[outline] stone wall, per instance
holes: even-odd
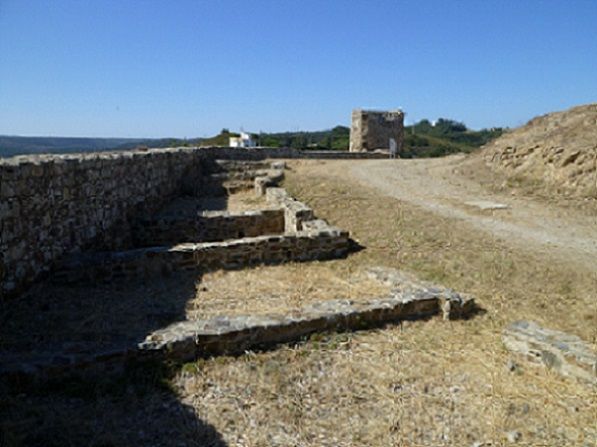
[[[137,216],[157,210],[164,202],[184,189],[193,189],[201,177],[201,151],[181,150],[157,150],[145,152],[134,152],[16,157],[0,160],[0,295],[18,292],[23,286],[51,269],[52,265],[65,254],[89,247],[104,248],[121,248],[129,246],[131,241],[131,221]]]
[[[170,246],[144,248],[117,252],[85,253],[71,257],[55,273],[52,278],[57,282],[66,283],[110,281],[138,277],[149,277],[168,273],[175,270],[189,270],[200,269],[206,271],[216,269],[232,269],[261,264],[276,264],[293,261],[297,262],[338,258],[347,254],[350,248],[348,233],[333,227],[328,227],[314,231],[303,231],[292,234],[269,235],[218,242],[194,243],[187,243]]]
[[[390,138],[395,140],[398,150],[402,147],[404,138],[404,114],[401,110],[391,111],[377,111],[356,109],[352,113],[352,120],[350,136],[350,153],[359,153],[381,149],[388,149],[390,144]]]
[[[304,223],[308,221],[314,221],[315,217],[312,209],[303,203],[297,200],[288,194],[286,190],[282,188],[271,187],[266,189],[266,200],[269,205],[279,207],[284,210],[285,232],[291,233],[303,230]]]
[[[28,284],[51,270],[55,263],[66,255],[86,249],[122,249],[132,245],[131,229],[135,221],[159,209],[164,203],[182,192],[198,194],[207,186],[201,179],[205,168],[217,159],[232,160],[264,160],[270,158],[378,158],[383,154],[352,153],[337,151],[305,151],[289,148],[247,148],[207,147],[203,148],[175,148],[150,150],[58,155],[31,155],[0,159],[0,298],[18,293]]]
[[[210,242],[272,234],[284,233],[284,211],[280,209],[268,209],[256,211],[249,211],[233,214],[226,211],[205,211],[192,218],[167,217],[152,219],[145,219],[135,227],[134,236],[135,245],[140,246],[172,245],[184,242]]]

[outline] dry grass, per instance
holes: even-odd
[[[493,170],[488,167],[481,153],[469,157],[459,168],[459,173],[483,187],[492,193],[518,195],[531,197],[535,200],[559,207],[565,210],[572,210],[576,213],[580,212],[593,220],[597,214],[597,173],[595,179],[595,186],[596,190],[592,193],[588,193],[583,197],[578,197],[570,189],[562,188],[528,177],[518,174],[508,175],[502,170]]]
[[[165,206],[158,214],[160,216],[185,216],[190,217],[195,216],[198,211],[209,211],[214,210],[228,211],[232,213],[236,213],[260,209],[266,206],[265,198],[256,196],[253,190],[241,190],[227,196],[221,196],[200,198],[191,196],[177,198]]]
[[[349,299],[355,301],[363,301],[388,295],[389,289],[378,282],[367,278],[362,272],[349,269],[341,261],[316,262],[305,264],[292,263],[276,266],[268,266],[228,272],[220,271],[205,274],[197,288],[197,295],[187,306],[187,319],[198,319],[221,315],[237,315],[283,313],[295,311],[311,303],[333,299]]]
[[[589,104],[558,112],[551,113],[533,119],[523,126],[508,132],[487,144],[481,153],[494,169],[500,170],[505,176],[526,180],[539,184],[543,183],[559,194],[597,199],[597,104]]]
[[[505,368],[510,357],[499,340],[503,326],[516,319],[529,318],[551,327],[574,333],[596,345],[597,283],[594,272],[574,270],[568,265],[507,248],[503,242],[488,238],[474,230],[404,204],[332,176],[320,177],[310,175],[309,162],[293,163],[294,173],[287,176],[286,187],[296,196],[311,205],[320,216],[349,231],[367,249],[347,259],[342,268],[358,268],[370,265],[387,265],[414,271],[422,277],[475,295],[486,313],[466,322],[413,322],[382,330],[319,337],[303,345],[236,358],[210,360],[186,366],[175,382],[183,402],[196,408],[202,418],[213,423],[231,445],[388,445],[465,446],[477,442],[491,442],[493,446],[505,444],[505,431],[519,430],[523,437],[518,445],[594,445],[596,438],[597,399],[591,390],[542,369],[522,364],[514,373]]]
[[[507,246],[504,242],[489,237],[463,224],[428,213],[345,180],[330,167],[330,175],[313,173],[312,167],[322,162],[292,162],[285,185],[292,194],[313,207],[319,216],[346,230],[366,248],[343,261],[296,265],[208,275],[206,294],[226,308],[226,296],[242,302],[243,295],[253,298],[280,292],[291,306],[315,296],[356,291],[350,282],[365,266],[384,265],[409,270],[424,278],[473,295],[486,312],[468,321],[445,322],[436,320],[409,322],[379,330],[314,336],[310,341],[268,352],[251,353],[235,358],[215,358],[185,365],[170,382],[179,400],[164,407],[164,418],[160,417],[161,394],[150,390],[151,401],[110,389],[70,402],[61,390],[50,399],[38,393],[24,398],[13,397],[10,403],[21,418],[15,433],[32,433],[35,439],[61,439],[48,445],[145,445],[224,445],[203,424],[212,424],[229,446],[469,446],[481,441],[493,446],[505,445],[505,431],[517,430],[523,433],[518,445],[547,446],[591,446],[597,444],[597,398],[593,390],[522,362],[513,373],[505,367],[510,357],[501,344],[500,334],[505,324],[525,317],[555,329],[571,332],[597,346],[597,273]],[[279,304],[265,299],[255,305],[264,310]],[[201,427],[189,422],[185,412],[195,415]],[[350,284],[331,283],[334,276]],[[133,390],[137,378],[128,378]],[[50,419],[51,427],[39,422]],[[100,423],[90,424],[94,415]],[[262,271],[268,277],[256,279]]]

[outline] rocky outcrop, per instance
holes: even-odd
[[[532,182],[541,182],[555,189],[559,189],[575,195],[597,198],[597,104],[589,104],[561,112],[557,112],[534,118],[525,125],[503,135],[486,146],[483,153],[486,163],[492,168],[498,170],[510,177],[522,178]]]

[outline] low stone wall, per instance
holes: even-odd
[[[261,348],[281,343],[295,341],[315,332],[356,330],[376,327],[404,320],[422,319],[437,315],[441,315],[445,321],[469,317],[475,309],[474,298],[467,299],[448,289],[420,287],[406,290],[395,289],[388,296],[364,302],[355,302],[344,299],[329,300],[309,305],[290,315],[263,315],[227,317],[223,316],[207,320],[185,321],[173,324],[148,336],[138,347],[141,352],[160,352],[169,359],[179,361],[187,361],[206,356],[238,354],[254,348]]]
[[[529,361],[534,364],[546,367],[564,376],[576,379],[581,382],[597,386],[597,352],[591,349],[590,345],[574,335],[543,327],[532,321],[520,320],[512,323],[505,328],[502,334],[502,339],[506,348],[521,358]]]
[[[269,205],[279,207],[284,210],[285,218],[285,231],[289,233],[295,232],[303,230],[303,224],[308,221],[313,221],[315,217],[312,209],[303,203],[290,196],[285,189],[281,188],[272,187],[266,189],[266,200]]]
[[[375,277],[396,286],[389,295],[364,302],[355,302],[345,299],[335,299],[312,304],[286,315],[265,315],[219,316],[211,319],[179,321],[148,335],[143,342],[130,345],[99,349],[95,352],[82,353],[62,352],[58,353],[39,352],[34,358],[11,355],[0,357],[0,379],[17,383],[32,378],[41,380],[92,372],[103,375],[113,372],[120,372],[127,361],[148,360],[169,360],[178,362],[191,361],[199,357],[218,355],[240,354],[250,349],[265,348],[282,343],[298,341],[311,334],[318,332],[356,330],[378,327],[406,320],[424,319],[440,315],[446,320],[466,318],[472,315],[476,309],[474,300],[449,289],[423,283],[399,271],[385,268],[375,268],[370,272]]]
[[[277,185],[283,180],[284,176],[284,170],[283,166],[281,169],[273,169],[269,171],[264,175],[254,178],[254,191],[258,197],[264,196],[268,187],[272,187]]]
[[[282,235],[270,235],[238,239],[222,242],[180,244],[170,247],[154,247],[115,252],[86,253],[74,256],[64,262],[60,269],[51,278],[60,283],[108,281],[138,276],[151,276],[168,273],[176,269],[193,270],[233,269],[260,264],[276,264],[293,261],[304,261],[330,259],[344,256],[348,253],[350,246],[347,232],[329,226],[325,229],[316,231],[305,231]]]
[[[203,241],[207,242],[258,236],[267,235],[280,234],[284,232],[284,212],[280,209],[266,209],[257,211],[249,211],[236,214],[231,214],[227,212],[204,212],[198,218],[199,237],[198,241]]]
[[[273,234],[279,234],[284,232],[284,211],[280,209],[266,209],[257,211],[250,211],[234,214],[224,211],[209,211],[200,213],[194,218],[167,217],[143,220],[135,229],[134,234],[135,246],[146,247],[160,245],[172,245],[184,242],[209,242]]]

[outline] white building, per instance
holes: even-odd
[[[254,141],[252,139],[250,135],[244,132],[240,132],[240,137],[230,137],[229,140],[229,146],[232,147],[255,147],[256,145]]]

